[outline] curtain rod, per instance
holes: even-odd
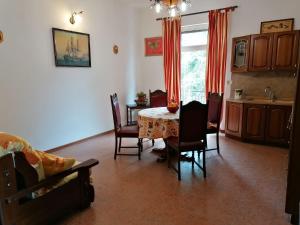
[[[185,14],[181,15],[181,17],[191,16],[201,14],[208,13],[213,10],[208,10],[206,11],[197,12],[193,13]],[[229,9],[233,11],[237,8],[239,7],[237,6],[233,6],[224,8],[216,9],[214,10],[221,10],[219,11]],[[157,18],[156,21],[160,21],[161,20],[165,18]]]

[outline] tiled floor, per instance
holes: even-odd
[[[222,155],[218,156],[216,152],[210,152],[207,157],[207,169],[208,175],[205,181],[201,171],[196,167],[192,170],[190,163],[184,163],[181,183],[177,181],[176,173],[167,167],[167,163],[157,163],[155,154],[151,153],[151,147],[150,142],[145,143],[141,162],[135,157],[120,156],[116,161],[113,160],[114,142],[114,136],[110,134],[74,146],[68,147],[56,153],[65,156],[72,156],[81,161],[90,158],[100,159],[100,165],[93,169],[93,176],[96,195],[96,199],[91,208],[68,216],[59,225],[288,225],[289,218],[284,212],[287,160],[288,150],[279,148],[241,143],[221,136],[221,149]],[[214,135],[209,140],[209,146],[214,145]],[[156,146],[163,145],[162,141],[157,141]]]

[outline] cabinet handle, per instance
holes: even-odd
[[[297,68],[297,64],[295,64],[294,67]]]

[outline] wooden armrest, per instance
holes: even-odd
[[[7,203],[10,203],[19,199],[39,189],[44,187],[55,183],[59,181],[65,177],[71,174],[76,172],[80,172],[81,170],[88,169],[99,164],[99,161],[95,159],[90,159],[88,160],[83,162],[67,170],[60,173],[47,178],[32,186],[22,190],[11,196],[4,198],[0,199],[0,201],[3,201]]]

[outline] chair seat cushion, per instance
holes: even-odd
[[[119,129],[117,133],[117,136],[120,137],[138,137],[139,131],[138,126],[136,125],[132,125],[134,126],[124,126]]]
[[[204,145],[203,141],[196,141],[194,142],[181,142],[180,145],[180,151],[188,151],[197,150],[201,150],[205,148],[205,143]],[[167,139],[167,145],[173,149],[178,150],[179,150],[179,146],[178,137],[171,137]]]

